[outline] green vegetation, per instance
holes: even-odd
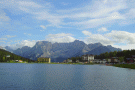
[[[82,57],[76,56],[78,57],[72,57],[67,59],[70,59],[74,62],[72,63],[76,63],[77,59],[78,60],[81,62],[82,61]]]
[[[1,49],[0,50],[0,62],[5,62],[12,63],[16,62],[13,60],[22,60],[24,62],[34,62],[32,60],[19,56],[5,50]],[[10,55],[10,57],[7,57],[7,55]]]
[[[135,69],[135,64],[114,64],[113,66],[125,68],[128,68]]]
[[[108,54],[108,52],[100,54],[101,55],[95,55],[95,59],[107,59],[113,57],[119,57],[119,59],[121,62],[124,61],[126,62],[126,58],[131,58],[133,54],[134,56],[135,54],[135,50],[122,50],[124,51],[120,51],[116,52],[118,51],[110,52]]]

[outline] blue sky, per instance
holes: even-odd
[[[9,46],[13,48],[13,49],[20,48],[23,46],[30,46],[30,47],[34,46],[37,41],[49,41],[53,43],[56,42],[62,43],[65,42],[67,43],[72,42],[77,39],[78,40],[83,41],[87,44],[100,42],[104,45],[111,45],[115,47],[122,48],[123,50],[128,49],[135,49],[135,1],[133,0],[76,0],[78,1],[72,0],[37,0],[0,0],[0,46],[5,47],[5,46]]]

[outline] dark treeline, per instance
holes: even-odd
[[[12,60],[22,60],[28,62],[33,62],[33,60],[28,59],[14,54],[5,50],[1,49],[0,50],[0,62],[6,62]],[[10,55],[10,57],[5,57],[8,55]]]
[[[110,52],[108,54],[108,52],[100,54],[101,55],[95,55],[95,59],[107,59],[112,57],[116,57],[123,58],[125,61],[127,57],[128,58],[132,58],[132,55],[135,55],[135,50],[122,50],[124,51],[120,51],[116,52],[118,51]]]
[[[132,58],[132,55],[135,55],[135,50],[122,50],[124,51],[119,51],[109,52],[108,54],[108,52],[100,54],[101,55],[95,55],[94,58],[97,59],[108,59],[112,57],[118,57],[121,62],[124,60],[125,62],[126,60],[126,58]],[[72,57],[68,59],[74,60],[72,61],[75,62],[77,60],[82,61],[82,57]]]

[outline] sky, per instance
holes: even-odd
[[[99,42],[104,45],[111,45],[114,47],[120,48],[123,50],[128,50],[135,49],[135,0],[0,0],[0,46],[5,47],[5,46],[9,46],[14,49],[21,48],[21,47],[26,46],[33,47],[37,41],[49,41],[53,43],[57,42],[60,43],[67,43],[75,41],[73,40],[78,40],[83,41],[87,44],[93,43],[97,43]]]

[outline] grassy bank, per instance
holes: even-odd
[[[128,68],[135,69],[135,64],[114,64],[113,66],[117,67]]]

